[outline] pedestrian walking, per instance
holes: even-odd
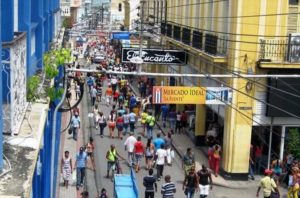
[[[146,170],[150,170],[148,169],[152,168],[153,164],[154,155],[155,153],[154,144],[151,143],[152,139],[148,139],[147,142],[145,150],[145,156]]]
[[[135,167],[136,173],[138,173],[140,169],[140,165],[141,161],[144,156],[145,150],[143,142],[141,140],[141,136],[138,136],[137,141],[134,145],[135,162]]]
[[[105,94],[107,106],[111,104],[111,102],[113,91],[111,87],[111,86],[110,84],[106,90]]]
[[[175,129],[175,133],[179,133],[180,135],[181,131],[181,113],[178,111],[176,115],[176,122]]]
[[[187,150],[183,157],[183,168],[186,176],[187,174],[188,176],[189,170],[193,167],[195,167],[195,157],[193,153],[191,148],[187,148]]]
[[[86,146],[86,151],[87,155],[90,159],[92,164],[92,170],[95,170],[95,165],[94,156],[94,152],[95,146],[94,148],[93,138],[91,137],[90,136],[89,141]]]
[[[153,115],[152,117],[152,112],[149,112],[147,118],[146,116],[147,131],[147,137],[148,139],[153,137],[153,128],[155,124],[155,119]]]
[[[164,143],[163,145],[162,143],[161,148],[160,148],[156,151],[155,156],[157,172],[157,180],[160,181],[160,180],[163,175],[164,166],[167,160],[167,153],[164,147]]]
[[[130,132],[130,136],[126,139],[124,143],[125,149],[126,152],[127,150],[128,154],[128,163],[130,167],[133,165],[134,161],[134,155],[133,150],[134,152],[134,146],[137,141],[135,137],[134,138],[134,133]]]
[[[117,131],[118,129],[118,139],[121,139],[122,141],[122,134],[124,122],[124,117],[123,119],[122,113],[118,113],[118,117],[116,121]]]
[[[102,188],[101,193],[99,196],[99,198],[108,198],[107,192],[105,188]]]
[[[125,110],[125,112],[123,116],[124,123],[123,124],[124,130],[124,134],[122,135],[126,135],[128,133],[128,129],[130,122],[130,118],[129,114],[127,110]]]
[[[130,114],[129,113],[129,118],[130,132],[134,132],[136,119],[136,115],[132,110]]]
[[[161,107],[162,117],[163,127],[167,127],[166,126],[167,117],[169,112],[169,107],[165,104],[164,103]]]
[[[118,157],[124,160],[124,158],[120,155],[119,154],[115,148],[115,145],[112,144],[106,154],[107,164],[107,173],[106,178],[109,178],[109,173],[111,169],[112,171],[112,177],[114,176],[114,172],[116,168],[116,162],[117,164]]]
[[[198,178],[195,172],[195,168],[193,166],[189,171],[189,172],[185,177],[183,184],[183,188],[182,188],[187,198],[193,198],[195,193],[195,191],[199,191],[199,185]]]
[[[172,151],[172,136],[171,132],[168,132],[167,136],[165,136],[164,141],[165,148],[167,153],[167,163],[170,167],[172,164],[172,153],[171,155]]]
[[[299,191],[299,187],[300,177],[299,168],[297,166],[291,167],[291,174],[289,176],[288,194],[287,198],[288,197],[289,198],[293,197],[294,198],[298,198]]]
[[[170,129],[174,131],[176,130],[176,121],[177,117],[176,112],[173,108],[169,113],[169,119]]]
[[[114,111],[113,109],[110,113],[108,121],[108,125],[109,129],[110,138],[114,138],[114,132],[116,125],[116,116],[114,112]]]
[[[71,170],[73,170],[72,165],[72,160],[70,156],[69,155],[69,151],[65,151],[64,156],[63,158],[62,156],[61,163],[61,173],[63,178],[64,184],[63,184],[67,189],[68,187],[70,179],[71,181],[71,176],[73,171]]]
[[[85,152],[83,147],[80,147],[80,149],[76,156],[75,166],[74,169],[76,168],[76,177],[77,175],[76,189],[79,190],[79,186],[83,186],[83,183],[85,175],[85,171],[87,159],[87,153]]]
[[[186,130],[188,117],[186,112],[184,111],[182,111],[181,116],[181,128],[183,133],[184,133],[188,132]]]
[[[274,193],[278,193],[279,196],[279,191],[275,182],[271,177],[272,173],[272,170],[268,169],[266,169],[265,172],[265,177],[263,177],[260,181],[260,186],[258,188],[256,195],[256,197],[259,197],[259,193],[262,187],[263,191],[263,194],[264,198],[271,198],[273,193],[274,196]]]
[[[80,98],[81,94],[80,86],[76,81],[75,86],[75,90],[76,100]]]
[[[74,116],[72,116],[71,122],[71,126],[73,135],[73,139],[76,141],[77,141],[78,131],[79,133],[80,125],[81,121],[80,120],[79,113],[77,112],[76,111]]]
[[[171,181],[171,177],[170,175],[166,175],[165,178],[165,182],[162,186],[161,190],[162,198],[174,198],[174,194],[176,193],[176,187],[174,183],[172,182]]]
[[[100,135],[102,139],[103,137],[104,128],[106,127],[107,124],[106,119],[106,118],[101,111],[100,113],[99,111],[99,115],[98,122],[100,130]]]
[[[143,179],[143,184],[145,188],[145,198],[154,198],[155,191],[156,193],[157,191],[157,185],[156,180],[153,175],[153,169],[149,169],[148,174],[148,176],[145,176]]]
[[[95,103],[97,95],[97,91],[95,86],[92,86],[91,89],[90,94],[92,105],[93,107],[95,104]]]
[[[163,138],[161,138],[161,133],[159,132],[158,131],[157,136],[153,141],[154,147],[155,145],[155,151],[159,149],[160,147],[161,149],[161,145],[165,144],[165,142]],[[151,139],[153,138],[149,138],[147,139]]]
[[[200,198],[207,198],[209,194],[209,187],[212,191],[212,178],[211,173],[204,164],[203,166],[202,164],[202,169],[197,172],[197,174],[199,182],[200,194]]]
[[[141,124],[143,129],[143,133],[142,131],[144,138],[146,135],[145,136],[146,123],[146,119],[148,115],[148,113],[144,110],[141,114]]]
[[[96,130],[97,128],[98,130],[98,123],[97,122],[99,118],[99,109],[97,104],[95,104],[93,108],[94,122]]]
[[[213,170],[216,177],[218,176],[220,163],[221,147],[221,146],[217,144],[213,146],[213,156],[212,154],[213,161],[212,159],[213,165]]]

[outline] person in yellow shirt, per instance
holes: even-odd
[[[262,187],[263,191],[263,194],[264,198],[271,198],[271,194],[273,193],[277,193],[279,198],[279,192],[276,184],[273,178],[271,178],[273,171],[269,169],[266,169],[265,172],[265,177],[263,177],[260,181],[260,186],[258,188],[257,192],[256,197],[259,197],[259,193]]]
[[[145,136],[146,123],[146,119],[148,115],[149,114],[145,111],[144,110],[141,114],[141,122],[143,129],[143,136]]]

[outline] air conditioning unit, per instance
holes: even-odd
[[[289,42],[288,59],[289,61],[294,63],[299,62],[300,62],[300,33],[291,33],[289,36]]]

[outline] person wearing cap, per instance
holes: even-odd
[[[73,138],[76,142],[77,140],[77,138],[78,132],[80,128],[80,121],[81,123],[80,119],[79,114],[78,112],[74,112],[76,113],[72,116],[71,123],[72,130],[73,136]]]
[[[79,151],[76,156],[76,159],[74,169],[76,169],[77,180],[76,185],[77,190],[79,190],[79,186],[83,186],[83,183],[85,175],[85,171],[87,159],[87,153],[85,152],[83,147],[80,147]]]
[[[268,169],[266,169],[265,172],[265,177],[263,177],[260,181],[260,186],[258,188],[257,192],[256,197],[259,197],[259,193],[262,187],[263,191],[264,198],[271,198],[271,194],[274,193],[279,193],[277,186],[273,178],[271,178],[272,172],[273,174],[272,170]]]

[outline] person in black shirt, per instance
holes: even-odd
[[[145,198],[154,198],[154,189],[156,193],[157,191],[157,185],[156,180],[153,176],[153,169],[149,169],[149,175],[144,177],[143,180],[143,185],[144,185],[146,189],[145,190]]]
[[[212,188],[212,180],[211,173],[204,164],[203,166],[202,164],[202,169],[197,172],[197,175],[199,179],[200,194],[200,198],[206,198],[208,196],[209,192],[209,186],[211,190]]]
[[[193,166],[189,171],[189,172],[185,177],[183,184],[183,188],[184,192],[187,197],[188,198],[193,198],[195,193],[195,190],[199,191],[198,177],[197,176],[195,172],[195,168]]]

